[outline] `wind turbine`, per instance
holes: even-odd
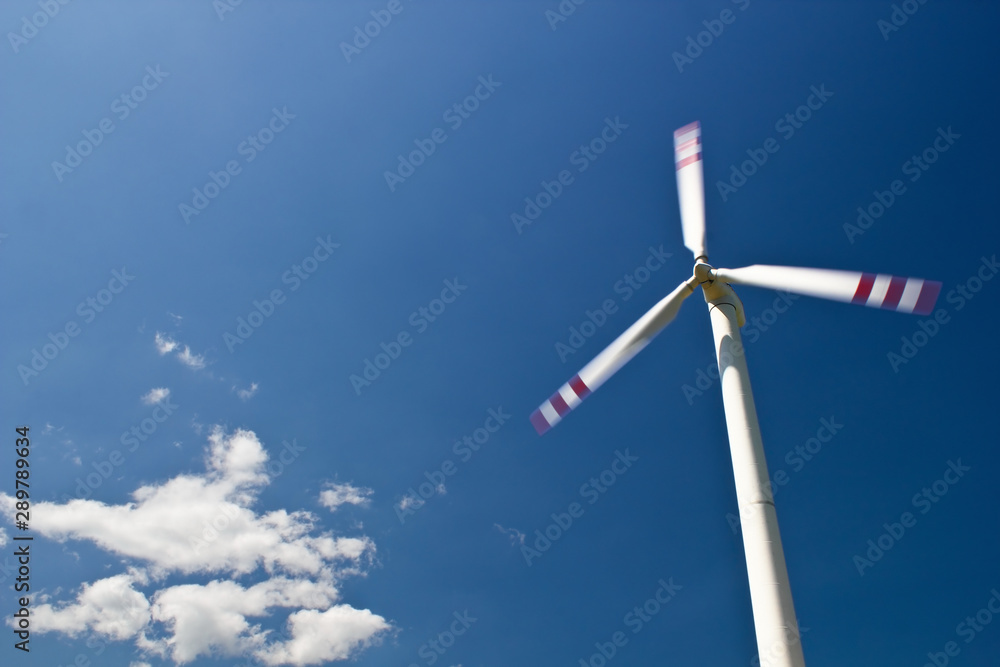
[[[730,284],[755,286],[925,316],[932,311],[941,288],[940,282],[870,273],[760,265],[734,269],[716,269],[707,263],[701,133],[700,123],[696,121],[674,131],[674,151],[684,245],[695,255],[694,274],[647,312],[530,415],[530,420],[540,435],[552,427],[637,354],[674,319],[683,301],[700,285],[709,309],[716,349],[744,543],[760,664],[772,667],[804,667],[804,660],[762,442],[739,330],[746,323],[743,307]]]

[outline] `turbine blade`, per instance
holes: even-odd
[[[700,122],[696,121],[674,131],[675,165],[682,226],[685,246],[692,251],[696,260],[701,257],[708,258],[705,239],[705,209]]]
[[[806,268],[759,265],[735,269],[717,269],[712,272],[715,277],[727,283],[762,287],[833,300],[858,304],[900,312],[926,315],[932,312],[942,286],[941,282],[881,274]]]
[[[556,424],[571,410],[575,408],[588,396],[637,354],[664,328],[674,319],[683,301],[692,293],[696,283],[690,278],[655,305],[591,361],[532,413],[530,420],[540,435]]]

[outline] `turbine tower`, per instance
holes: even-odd
[[[700,285],[709,309],[718,363],[740,515],[760,664],[770,667],[804,667],[804,659],[757,416],[739,330],[745,323],[744,308],[730,285],[761,287],[902,312],[924,315],[931,313],[941,288],[940,282],[870,273],[759,265],[735,269],[716,269],[707,263],[701,132],[700,123],[696,121],[674,132],[675,161],[684,244],[694,255],[694,274],[647,312],[530,415],[530,420],[540,435],[553,426],[637,354],[674,319],[684,300]]]

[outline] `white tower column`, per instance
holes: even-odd
[[[777,519],[754,401],[752,394],[739,328],[745,322],[742,305],[729,285],[716,281],[702,284],[710,313],[718,362],[738,500],[758,649],[761,667],[805,667],[804,659]]]

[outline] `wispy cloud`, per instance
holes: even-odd
[[[199,370],[204,368],[206,363],[203,355],[199,355],[192,352],[189,346],[181,343],[167,335],[156,331],[154,340],[157,350],[161,356],[177,351],[176,358],[185,365],[194,370]]]
[[[397,507],[402,510],[410,509],[408,508],[418,505],[418,501],[414,496],[406,495],[397,503]]]
[[[395,506],[398,512],[402,512],[414,507],[418,508],[423,506],[429,496],[424,497],[418,496],[417,492],[412,489],[398,501]],[[447,491],[446,487],[443,483],[439,483],[433,490],[438,495],[446,495]]]
[[[241,400],[246,401],[253,397],[257,392],[259,385],[254,381],[248,388],[240,389],[234,386],[233,388],[237,395]]]
[[[342,504],[351,504],[359,506],[366,506],[370,504],[370,500],[373,490],[369,488],[357,487],[347,484],[327,483],[327,488],[322,491],[319,497],[319,502],[324,506],[333,511]]]
[[[514,528],[506,528],[495,522],[494,526],[497,530],[508,537],[513,545],[523,545],[526,537],[524,533]]]
[[[153,388],[145,395],[141,399],[144,404],[148,405],[152,405],[160,402],[167,398],[170,394],[170,388]]]
[[[159,332],[155,332],[155,343],[157,350],[161,356],[165,355],[173,351],[178,347],[178,343],[169,337]]]
[[[204,368],[205,364],[204,357],[201,355],[197,355],[192,353],[189,346],[185,345],[183,350],[177,354],[177,357],[182,363],[191,368],[197,370]]]

